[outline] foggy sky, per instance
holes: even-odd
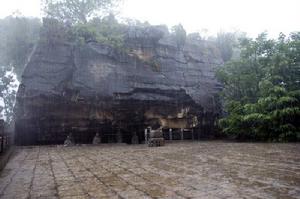
[[[203,33],[208,29],[208,34],[214,34],[221,30],[226,31],[239,30],[247,32],[249,36],[254,37],[259,33],[263,31],[268,31],[271,37],[276,37],[279,32],[288,33],[292,31],[300,31],[300,14],[299,10],[300,6],[300,0],[122,0],[125,2],[121,6],[119,17],[124,18],[132,18],[150,22],[152,24],[167,24],[169,27],[181,23],[188,32],[192,32],[199,31]],[[26,16],[41,16],[40,0],[0,0],[0,17],[2,18],[17,10]]]

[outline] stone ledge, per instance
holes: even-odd
[[[0,155],[0,171],[2,171],[6,165],[6,164],[9,160],[9,159],[12,154],[14,150],[14,146],[12,146],[8,149],[4,152],[4,153]]]

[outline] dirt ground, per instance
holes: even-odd
[[[223,142],[172,142],[163,147],[150,148],[145,145],[111,145],[105,144],[97,146],[76,146],[72,147],[54,146],[26,147],[18,148],[0,175],[0,198],[6,199],[32,198],[59,199],[108,198],[173,198],[293,198],[300,198],[300,144],[227,143]]]

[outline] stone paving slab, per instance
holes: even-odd
[[[97,146],[90,145],[69,147],[53,146],[19,147],[0,175],[0,198],[15,199],[87,199],[136,198],[140,199],[157,198],[183,199],[192,198],[300,198],[300,144],[266,144],[211,142],[178,142],[168,143],[165,147],[150,148],[145,145],[111,145],[105,144]]]

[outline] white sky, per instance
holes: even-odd
[[[202,31],[206,28],[211,35],[221,30],[227,31],[234,30],[239,30],[247,32],[249,36],[255,37],[259,33],[263,31],[268,31],[271,37],[276,37],[280,31],[287,33],[294,31],[300,31],[300,0],[123,0],[124,2],[121,8],[120,16],[137,19],[141,21],[148,21],[152,24],[166,24],[170,26],[180,23],[190,32]],[[40,16],[41,12],[40,7],[40,0],[0,0],[0,19],[10,14],[18,9],[24,16]]]

